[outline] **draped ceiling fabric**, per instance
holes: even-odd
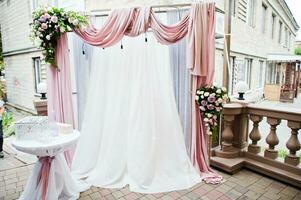
[[[170,44],[178,42],[187,35],[187,67],[191,70],[192,80],[192,97],[194,96],[197,88],[205,85],[212,84],[214,72],[214,58],[215,38],[214,34],[215,20],[215,7],[214,3],[197,3],[192,5],[189,13],[182,18],[178,23],[171,25],[164,25],[159,21],[150,7],[138,8],[127,8],[115,10],[111,12],[101,29],[97,29],[91,25],[90,27],[80,30],[74,30],[85,42],[91,45],[105,48],[113,45],[120,41],[124,35],[133,37],[145,32],[150,28],[158,42],[162,44]],[[72,105],[69,58],[68,57],[67,39],[66,35],[62,35],[58,42],[56,53],[56,62],[61,71],[57,71],[52,68],[48,70],[49,76],[48,86],[49,102],[48,109],[49,113],[55,113],[56,119],[63,122],[74,124]],[[207,148],[208,140],[205,127],[200,112],[196,103],[192,98],[192,124],[191,160],[196,169],[198,169],[203,179],[208,182],[215,183],[220,182],[222,177],[216,174],[209,166]]]

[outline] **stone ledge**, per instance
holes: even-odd
[[[246,152],[242,152],[244,156],[235,158],[223,158],[214,156],[210,158],[210,163],[212,166],[225,171],[231,174],[233,174],[239,171],[244,167],[253,170],[257,172],[271,177],[289,184],[299,188],[301,188],[301,168],[297,166],[297,167],[289,165],[285,163],[280,162],[276,160],[269,159],[258,155]]]

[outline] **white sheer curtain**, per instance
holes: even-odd
[[[71,58],[73,66],[75,73],[76,83],[76,88],[75,93],[77,99],[76,100],[76,104],[77,116],[75,116],[77,119],[78,125],[78,129],[81,130],[81,127],[84,116],[84,112],[86,103],[88,88],[89,81],[92,64],[93,53],[94,47],[90,46],[90,45],[83,42],[76,34],[72,33],[71,32],[68,36],[69,43],[72,43],[68,46],[72,47],[70,49]]]
[[[150,33],[148,36],[148,42],[144,43],[144,35],[134,38],[123,38],[123,49],[118,45],[107,49],[95,48],[94,53],[87,101],[80,139],[76,151],[73,164],[73,174],[78,178],[87,178],[81,183],[103,187],[119,188],[129,184],[132,191],[147,193],[160,192],[187,188],[202,180],[192,165],[186,151],[183,133],[174,97],[170,68],[168,47],[158,44]]]
[[[170,62],[172,74],[175,98],[179,114],[183,129],[184,134],[187,153],[190,154],[191,144],[191,96],[190,89],[191,77],[189,69],[187,69],[186,60],[186,40],[184,39],[179,42],[169,46],[170,58]],[[167,12],[167,19],[169,24],[177,23],[188,10],[175,10]]]

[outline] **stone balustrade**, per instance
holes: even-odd
[[[239,101],[225,105],[223,112],[223,127],[220,146],[212,150],[211,164],[216,167],[220,168],[231,173],[234,173],[243,167],[246,167],[259,172],[294,185],[301,188],[301,174],[300,153],[301,146],[298,137],[298,132],[301,128],[301,113],[299,109],[292,110],[286,109],[265,107],[255,104],[247,103],[243,101]],[[286,142],[287,153],[284,159],[278,158],[279,148],[278,146],[279,142],[277,128],[281,122],[283,123],[287,122],[287,126],[291,131],[286,133],[289,138]],[[260,123],[264,123],[262,119],[266,119],[270,130],[266,130],[268,134],[266,138],[261,137],[265,135],[260,132],[259,127]],[[259,142],[265,141],[265,145],[260,147]],[[249,121],[252,126],[249,132]]]

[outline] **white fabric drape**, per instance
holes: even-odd
[[[118,45],[105,49],[98,48],[94,50],[93,61],[84,120],[82,126],[82,134],[77,147],[73,164],[73,174],[78,178],[86,178],[83,184],[114,188],[119,188],[129,184],[132,191],[144,193],[153,193],[187,188],[201,181],[200,176],[192,165],[186,151],[182,129],[174,97],[170,68],[168,47],[158,44],[150,33],[146,44],[144,40],[144,35],[134,38],[123,38],[123,49]]]
[[[61,200],[75,200],[79,198],[79,192],[77,187],[74,181],[71,177],[70,172],[63,154],[59,154],[53,159],[50,171],[49,178],[46,200],[52,200],[56,199]],[[41,187],[37,187],[37,180],[41,165],[38,161],[34,166],[34,167],[27,181],[25,189],[22,194],[19,200],[29,200],[27,199],[36,200],[40,200],[42,192]]]
[[[71,134],[60,135],[53,138],[48,139],[52,142],[44,144],[38,141],[30,140],[17,140],[12,143],[13,147],[20,151],[41,157],[54,157],[51,163],[49,172],[47,190],[45,198],[47,200],[73,200],[78,199],[79,195],[79,187],[77,187],[75,180],[71,177],[70,169],[68,166],[65,158],[63,152],[71,146],[78,140],[80,133],[75,131]],[[43,180],[37,185],[38,178],[42,165],[41,161],[37,161],[34,165],[33,169],[30,175],[27,180],[26,186],[19,199],[20,200],[41,200],[43,192]],[[43,171],[43,174],[47,174],[47,171]]]
[[[191,83],[191,77],[189,69],[187,69],[186,60],[186,41],[185,39],[169,46],[170,58],[170,62],[173,80],[173,84],[174,88],[175,98],[180,118],[182,124],[185,141],[187,152],[190,156],[191,150],[191,143],[192,139],[191,132],[191,89],[190,85]],[[169,24],[173,24],[181,20],[187,10],[176,10],[167,12],[167,19]]]
[[[79,38],[76,34],[72,33],[68,35],[69,39],[72,43],[72,48],[70,51],[73,56],[73,62],[76,80],[76,84],[77,92],[76,90],[77,102],[77,116],[76,116],[78,123],[78,129],[81,130],[82,123],[84,116],[84,112],[86,103],[88,88],[89,78],[90,80],[91,62],[92,60],[94,47],[93,47],[88,44],[84,43],[82,39]]]

